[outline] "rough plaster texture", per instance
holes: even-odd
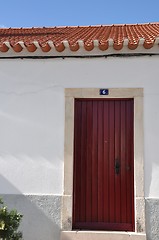
[[[145,199],[143,198],[136,198],[136,229],[138,233],[142,233],[144,232],[145,234]]]
[[[95,58],[33,59],[0,59],[0,127],[0,165],[4,167],[0,169],[0,193],[9,194],[18,194],[22,193],[27,194],[63,194],[63,171],[64,149],[64,114],[65,110],[64,95],[64,88],[144,88],[144,145],[145,187],[145,197],[159,197],[159,180],[158,176],[159,162],[156,156],[159,156],[158,140],[159,132],[158,124],[159,120],[159,112],[158,108],[159,96],[159,81],[157,81],[159,74],[158,62],[159,56],[144,56],[140,57],[121,57]],[[19,181],[19,172],[21,172],[21,181]]]
[[[146,222],[147,236],[147,240],[158,240],[159,238],[159,199],[146,199]]]
[[[24,240],[59,240],[60,236],[61,214],[61,196],[43,195],[2,195],[4,201],[7,206],[11,209],[16,208],[23,216],[22,222],[20,226],[20,228],[22,231]]]
[[[64,132],[64,114],[65,110],[64,93],[65,88],[144,88],[144,154],[145,184],[145,196],[151,198],[159,198],[159,179],[158,175],[159,169],[159,150],[158,143],[159,129],[158,125],[159,119],[159,83],[158,78],[159,74],[159,70],[158,66],[159,56],[143,56],[141,57],[123,57],[93,58],[29,59],[0,59],[0,151],[0,194],[15,194],[12,196],[5,196],[8,200],[10,204],[17,199],[17,203],[24,212],[26,217],[25,234],[29,235],[28,226],[31,225],[30,219],[33,219],[33,227],[30,226],[31,232],[36,231],[36,235],[43,227],[43,223],[48,222],[45,228],[48,229],[48,237],[52,234],[58,235],[58,225],[48,218],[46,215],[44,206],[38,207],[39,200],[35,197],[31,198],[22,196],[21,194],[37,194],[37,196],[50,194],[59,195],[63,194]],[[157,240],[158,228],[152,227],[157,225],[158,217],[154,221],[155,212],[159,210],[157,203],[153,204],[147,203],[146,212],[147,225],[151,227],[146,233],[155,237],[149,240]],[[42,236],[46,239],[46,236],[39,234],[38,239]],[[53,222],[54,227],[55,233],[51,227]],[[51,209],[56,212],[56,206]]]

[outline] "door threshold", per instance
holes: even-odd
[[[146,240],[146,235],[145,233],[127,232],[119,232],[121,231],[116,232],[112,231],[114,232],[108,231],[110,232],[104,231],[62,231],[61,234],[61,238],[60,240],[97,240]]]

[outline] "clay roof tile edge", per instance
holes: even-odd
[[[19,44],[24,50],[26,47],[23,41],[20,41],[16,43]]]
[[[53,41],[49,40],[48,42],[47,40],[47,44],[52,48],[50,49],[53,49],[55,48]]]
[[[11,46],[9,41],[4,41],[4,44],[10,49],[12,49],[12,46]]]
[[[67,40],[63,40],[61,43],[63,44],[65,48],[70,49],[68,50],[72,51],[70,45],[69,41]],[[145,42],[145,38],[139,38],[137,46],[143,46],[145,48],[144,44]],[[109,38],[108,41],[108,48],[113,47],[114,44],[114,40],[111,38]],[[25,41],[18,41],[17,44],[18,44],[23,48],[21,49],[26,49],[27,47],[24,42]],[[49,45],[52,50],[55,49],[55,45],[54,45],[53,41],[49,40],[50,41],[45,42]],[[41,47],[38,41],[33,41],[32,43],[36,48],[37,49],[41,49]],[[99,47],[99,40],[97,39],[93,39],[95,40],[92,40],[94,47]],[[10,49],[14,50],[12,45],[11,45],[9,41],[4,41],[4,44]],[[77,43],[78,43],[80,48],[84,49],[84,41],[82,40],[78,40]],[[127,38],[125,38],[123,42],[123,47],[127,47],[129,43],[129,39]],[[159,37],[154,38],[153,47],[159,44]]]
[[[40,46],[38,41],[33,41],[33,43],[37,49],[40,49]]]

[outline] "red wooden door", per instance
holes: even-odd
[[[73,203],[73,229],[102,230],[127,231],[134,231],[134,178],[133,174],[134,170],[133,159],[133,99],[108,99],[104,100],[98,99],[75,99],[74,144],[74,180]]]

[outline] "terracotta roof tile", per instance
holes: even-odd
[[[48,52],[52,49],[56,49],[56,51],[61,52],[68,48],[74,52],[78,51],[81,47],[87,51],[92,51],[96,45],[101,51],[105,51],[111,46],[117,51],[121,50],[125,44],[131,51],[137,48],[140,43],[145,49],[149,49],[153,47],[157,43],[158,45],[159,31],[159,23],[150,23],[148,24],[138,24],[112,25],[90,26],[61,27],[27,28],[0,28],[0,51],[4,53],[11,49],[12,49],[16,52],[21,52],[23,49],[27,49],[28,52],[34,52],[38,49],[44,52]]]

